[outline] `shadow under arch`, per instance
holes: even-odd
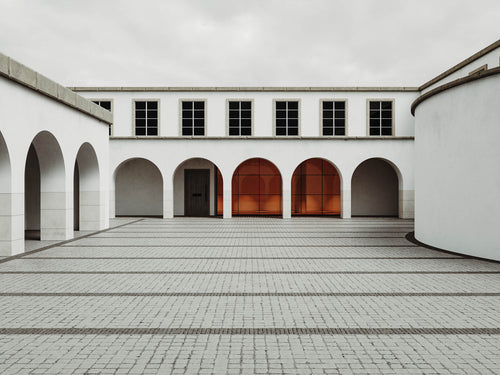
[[[74,190],[73,188],[74,226],[74,230],[97,230],[101,229],[100,224],[101,219],[100,211],[101,205],[100,182],[100,171],[99,162],[94,147],[89,143],[85,142],[80,147],[76,156],[74,166]]]
[[[399,217],[399,191],[402,185],[402,175],[399,169],[394,163],[387,159],[378,157],[374,157],[365,160],[358,165],[353,173],[351,181],[351,210],[352,216],[386,216]]]
[[[259,158],[251,158],[240,163],[233,173],[232,180],[232,215],[236,216],[240,215],[251,216],[282,216],[283,212],[282,205],[283,200],[282,193],[282,176],[276,165],[267,159]]]
[[[291,212],[293,216],[340,216],[341,212],[341,194],[342,178],[339,170],[334,163],[324,158],[315,157],[305,160],[299,164],[292,175],[291,186]]]
[[[54,135],[47,131],[41,131],[32,140],[27,153],[25,167],[25,184],[24,189],[25,207],[24,212],[25,224],[25,239],[55,240],[71,238],[72,232],[66,221],[65,161],[58,141]]]
[[[159,168],[151,161],[147,159],[139,157],[134,157],[123,161],[116,167],[113,176],[115,183],[115,214],[118,218],[120,216],[141,217],[163,217],[163,177]]]
[[[172,177],[174,190],[174,216],[193,216],[197,217],[218,216],[223,214],[223,177],[219,169],[215,163],[210,160],[203,157],[191,157],[181,162],[175,169]]]

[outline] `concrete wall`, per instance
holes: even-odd
[[[153,164],[143,159],[133,159],[125,162],[117,168],[115,179],[116,216],[163,216],[163,182],[161,174],[157,167]]]
[[[215,180],[216,176],[215,175],[214,164],[210,161],[198,158],[188,160],[180,165],[177,169],[174,176],[174,215],[177,215],[181,216],[185,214],[184,209],[184,171],[187,169],[206,169],[210,170],[210,186],[209,191],[210,203],[210,215],[215,215]]]
[[[418,240],[433,246],[457,252],[491,259],[500,260],[500,148],[497,143],[500,138],[500,104],[500,75],[496,74],[442,92],[423,101],[416,109],[415,174],[416,178],[415,193],[415,233]]]
[[[93,106],[89,102],[50,80],[0,54],[0,132],[4,145],[0,145],[0,153],[8,155],[5,157],[0,154],[2,173],[8,175],[8,181],[2,181],[1,193],[2,207],[0,214],[2,225],[0,232],[0,255],[9,255],[24,252],[25,211],[24,206],[25,180],[25,168],[28,151],[32,143],[37,151],[39,160],[41,192],[40,213],[41,239],[65,240],[73,237],[73,178],[76,155],[82,144],[89,143],[95,151],[99,164],[99,180],[97,208],[99,230],[108,226],[108,180],[109,140],[107,134],[108,128],[106,123],[91,114]]]
[[[352,216],[398,216],[399,191],[398,190],[398,177],[392,166],[383,160],[379,159],[371,159],[362,163],[355,171],[352,178],[351,188]]]
[[[283,178],[283,217],[291,217],[291,177],[297,166],[305,160],[318,157],[329,161],[337,167],[341,177],[342,201],[342,217],[351,217],[351,181],[354,170],[364,161],[371,158],[380,158],[390,161],[401,173],[399,216],[405,218],[413,218],[413,139],[388,138],[384,139],[278,139],[274,138],[244,139],[177,138],[163,139],[154,137],[145,139],[110,139],[110,165],[113,172],[122,162],[132,158],[143,158],[149,160],[158,167],[163,177],[163,217],[172,217],[176,214],[183,214],[180,204],[184,201],[180,194],[183,190],[177,177],[174,185],[174,174],[179,165],[192,158],[203,158],[215,164],[221,172],[224,182],[224,217],[231,217],[231,180],[236,167],[243,161],[256,157],[267,159],[277,166]],[[113,199],[110,213],[114,212]],[[111,191],[113,196],[114,186]]]
[[[300,135],[316,137],[321,135],[320,116],[320,99],[347,99],[347,136],[367,136],[367,99],[395,99],[394,117],[395,121],[394,136],[414,136],[413,125],[414,121],[409,111],[410,104],[419,96],[417,91],[394,91],[384,92],[375,90],[371,92],[351,91],[327,92],[286,92],[282,91],[270,92],[257,91],[253,92],[155,92],[108,92],[104,91],[86,92],[79,93],[90,99],[112,99],[114,120],[113,129],[113,137],[126,137],[134,135],[133,110],[133,99],[140,99],[159,100],[159,136],[172,137],[180,136],[179,109],[181,99],[206,99],[206,136],[226,136],[226,99],[253,99],[254,111],[253,136],[274,136],[273,109],[273,99],[300,99]]]

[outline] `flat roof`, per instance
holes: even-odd
[[[71,90],[78,92],[419,92],[419,87],[147,87],[141,86],[119,87],[92,87],[67,87]]]

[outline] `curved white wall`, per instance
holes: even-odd
[[[415,119],[416,138],[415,143],[415,234],[417,239],[423,243],[447,250],[490,259],[500,260],[500,148],[498,144],[500,137],[500,75],[497,74],[449,89],[431,97],[424,101],[416,108]]]

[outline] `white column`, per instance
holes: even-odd
[[[84,231],[87,230],[101,230],[100,219],[100,210],[101,212],[100,201],[101,195],[99,191],[80,191],[80,230]]]
[[[24,195],[21,193],[0,193],[0,256],[9,256],[24,252]]]
[[[283,207],[282,206],[283,219],[287,219],[291,218],[291,178],[285,177],[283,177],[282,197],[282,201]]]
[[[343,189],[341,191],[341,218],[351,218],[351,190]]]
[[[409,219],[414,218],[414,190],[399,190],[399,218]]]
[[[41,193],[41,220],[40,224],[41,236],[41,240],[65,240],[73,237],[73,196],[72,192],[64,191],[61,192],[43,191]]]
[[[232,176],[228,174],[226,178],[223,178],[223,218],[231,218],[232,216]]]
[[[165,173],[163,177],[164,181],[163,182],[163,218],[174,218],[174,193],[173,178],[172,173]]]

